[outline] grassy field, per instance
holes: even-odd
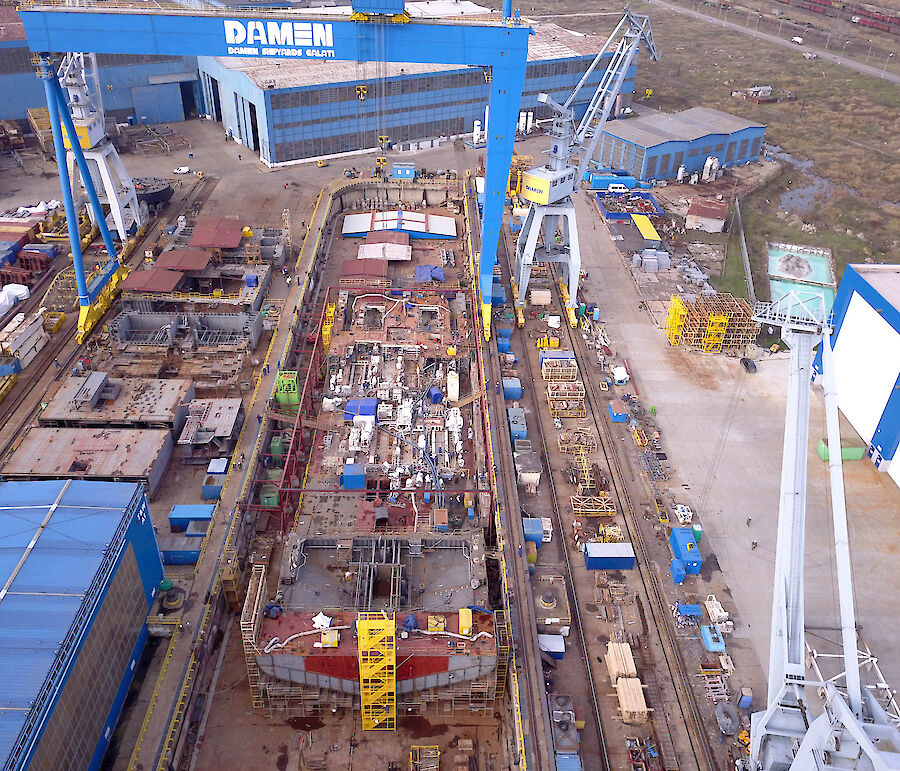
[[[753,270],[762,281],[765,268],[765,241],[774,239],[826,246],[834,251],[838,277],[846,263],[870,259],[877,262],[900,262],[900,204],[900,179],[900,88],[878,78],[862,75],[823,59],[805,60],[800,51],[774,45],[635,0],[631,7],[650,16],[661,59],[655,63],[643,56],[639,66],[635,94],[654,89],[648,105],[669,112],[697,105],[717,108],[767,125],[766,142],[778,146],[798,160],[812,160],[811,172],[843,187],[817,199],[801,222],[778,217],[781,192],[806,183],[802,172],[791,167],[742,206]],[[573,14],[553,19],[564,26],[587,34],[608,35],[616,16],[577,16],[583,6],[573,0],[539,0],[532,13]],[[768,85],[795,93],[798,101],[760,106],[731,96],[732,90],[756,85]],[[736,243],[728,249],[739,261],[735,266],[729,261],[721,288],[743,294],[739,251]],[[591,13],[621,11],[621,3],[601,0],[590,7]]]

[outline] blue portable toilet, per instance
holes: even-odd
[[[673,555],[682,562],[686,574],[695,575],[700,573],[703,562],[701,554],[694,538],[692,530],[686,527],[672,528],[669,540]]]
[[[675,585],[680,585],[684,582],[686,575],[683,562],[677,558],[673,558],[670,563],[670,574]]]

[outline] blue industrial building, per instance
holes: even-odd
[[[832,308],[833,324],[832,344],[838,407],[867,446],[867,455],[879,470],[886,473],[900,486],[900,461],[894,463],[900,443],[900,268],[896,265],[848,265],[843,273]],[[815,372],[822,372],[822,355],[819,351],[815,363]]]
[[[144,489],[140,484],[68,480],[0,483],[0,570],[4,587],[0,594],[0,754],[6,770],[98,769],[109,743],[147,638],[147,617],[163,573]]]
[[[108,117],[118,121],[150,124],[180,121],[191,115],[205,112],[200,96],[199,77],[196,57],[98,54],[98,70],[102,88],[103,105]],[[0,119],[26,120],[28,109],[46,107],[46,98],[42,83],[36,76],[31,53],[26,42],[23,26],[13,6],[0,6]]]
[[[674,114],[655,113],[635,118],[621,119],[607,123],[595,154],[600,166],[624,170],[640,180],[677,178],[680,166],[684,166],[684,173],[688,176],[696,172],[702,172],[708,158],[717,157],[719,167],[729,167],[758,159],[766,126],[717,110],[703,107],[696,107]]]
[[[452,137],[472,132],[475,121],[484,121],[492,75],[488,68],[417,64],[384,64],[376,78],[376,65],[334,60],[273,61],[265,58],[198,57],[204,101],[214,119],[222,123],[224,131],[254,151],[269,165],[378,147],[381,136],[387,136],[392,145],[434,137]],[[525,85],[521,100],[519,127],[551,115],[550,109],[536,101],[539,92],[546,92],[559,102],[565,101],[602,46],[604,40],[578,35],[551,23],[534,23],[534,34],[530,41]],[[580,94],[583,101],[575,105],[577,117],[581,115],[597,87],[606,63],[596,68]],[[620,110],[629,104],[634,90],[635,63],[629,71],[619,101]]]

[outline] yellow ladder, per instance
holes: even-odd
[[[396,623],[394,614],[365,612],[360,612],[357,617],[358,649],[363,730],[396,730]]]
[[[703,351],[709,353],[717,353],[722,351],[723,344],[729,319],[727,315],[721,314],[711,314],[709,318],[703,341]]]
[[[325,315],[325,319],[322,331],[322,337],[323,349],[327,354],[335,318],[335,312],[336,310],[334,302],[327,305]]]
[[[671,346],[678,346],[682,341],[685,318],[687,311],[683,300],[677,296],[672,296],[670,300],[665,326],[666,337]]]

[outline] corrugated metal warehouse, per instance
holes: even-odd
[[[0,483],[0,568],[5,586],[0,595],[0,754],[7,770],[58,771],[62,769],[98,769],[107,747],[147,638],[147,616],[162,576],[162,567],[145,495],[140,484],[72,481]]]
[[[886,473],[900,486],[900,462],[893,464],[900,441],[900,267],[893,265],[848,265],[843,274],[833,306],[834,328],[832,343],[839,409],[868,446],[868,454],[878,469]],[[821,373],[822,357],[820,352],[816,359],[816,371]]]
[[[193,112],[198,112],[200,94],[197,61],[194,57],[99,54],[98,61],[100,78],[103,84],[103,107],[108,117],[125,122],[130,116],[135,122],[154,123],[182,121]],[[25,120],[27,109],[46,107],[46,98],[41,81],[35,75],[35,69],[31,61],[32,54],[26,43],[23,26],[13,6],[0,6],[0,95],[0,119]]]
[[[205,103],[215,119],[241,143],[258,152],[265,163],[276,163],[377,147],[382,131],[392,143],[472,132],[475,120],[483,121],[490,90],[490,73],[481,68],[414,64],[388,64],[380,66],[387,74],[383,84],[375,77],[376,65],[332,60],[273,61],[265,58],[199,57],[199,64]],[[604,39],[576,34],[555,24],[534,21],[521,108],[537,119],[550,115],[550,109],[536,101],[542,90],[561,102],[566,99],[604,43]],[[574,105],[577,115],[582,114],[606,66],[606,61],[594,71],[580,94],[584,101]],[[619,107],[630,104],[637,64],[630,69],[620,95]],[[448,9],[456,16],[468,5],[477,13],[489,11],[469,3],[458,3]],[[417,3],[439,16],[445,4]]]
[[[595,154],[601,166],[623,169],[632,175],[643,180],[675,178],[681,165],[688,175],[703,170],[707,158],[716,157],[721,168],[758,160],[766,126],[718,110],[702,107],[695,107],[675,114],[655,113],[636,118],[620,119],[607,123]]]

